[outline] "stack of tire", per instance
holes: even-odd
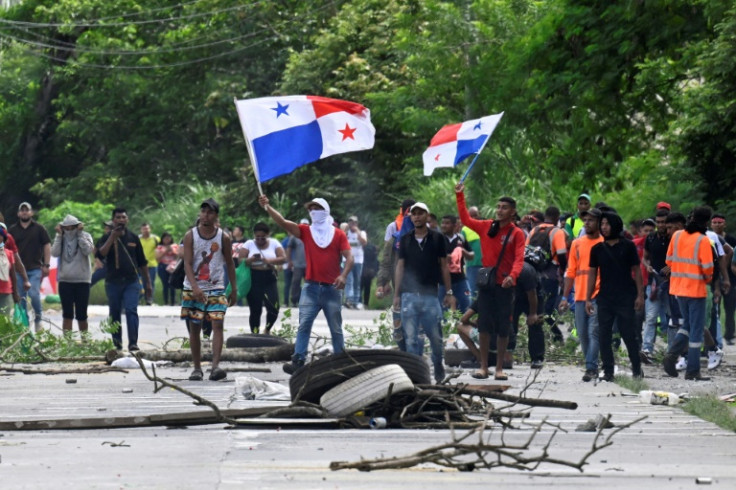
[[[251,348],[274,347],[280,346],[287,343],[286,339],[274,335],[256,334],[239,334],[227,338],[226,343],[226,348]]]
[[[319,359],[300,368],[293,373],[290,380],[290,393],[293,401],[299,400],[319,404],[335,417],[345,417],[367,407],[373,403],[384,399],[389,393],[393,394],[413,390],[415,384],[432,384],[429,368],[424,359],[418,356],[400,351],[366,349],[368,350],[351,350]]]

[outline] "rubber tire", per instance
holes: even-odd
[[[320,404],[331,415],[335,417],[345,417],[367,407],[373,403],[382,400],[388,395],[390,386],[392,394],[413,390],[414,386],[411,380],[400,366],[396,364],[389,364],[362,373],[336,386],[323,394],[320,400]]]
[[[350,350],[322,358],[297,369],[290,378],[290,391],[293,402],[302,389],[300,400],[317,404],[324,393],[345,381],[371,369],[390,364],[399,364],[414,384],[433,384],[428,364],[423,358],[412,354],[397,350],[363,349],[361,350]]]
[[[445,349],[444,354],[444,361],[446,365],[454,367],[460,366],[461,362],[467,360],[474,360],[475,358],[471,351],[467,349]]]
[[[226,346],[228,348],[247,348],[270,347],[279,346],[287,343],[286,339],[274,335],[256,334],[242,334],[238,335],[227,337]]]

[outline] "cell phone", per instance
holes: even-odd
[[[261,258],[261,254],[259,253],[255,254],[253,254],[253,258],[259,259]]]

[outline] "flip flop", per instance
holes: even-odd
[[[479,371],[472,374],[471,377],[475,379],[486,379],[490,376],[487,374],[485,374]]]
[[[496,375],[494,376],[494,380],[500,381],[504,381],[508,380],[508,376],[504,374],[500,374],[502,375]]]

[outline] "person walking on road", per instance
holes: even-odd
[[[330,329],[334,354],[344,351],[344,338],[342,329],[341,300],[341,290],[345,288],[347,277],[353,266],[353,259],[350,246],[344,232],[333,226],[334,220],[330,213],[330,206],[324,198],[316,198],[304,204],[310,215],[312,225],[298,224],[285,219],[279,212],[270,206],[267,196],[261,195],[258,199],[259,203],[279,227],[303,241],[305,249],[306,263],[305,285],[302,290],[299,305],[299,325],[292,362],[284,365],[284,370],[290,374],[305,364],[306,360],[313,323],[319,311],[323,311]],[[340,271],[341,261],[344,257],[344,268]]]

